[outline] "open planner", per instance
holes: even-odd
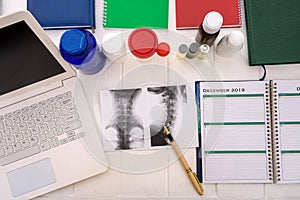
[[[196,82],[196,93],[198,109],[198,121],[199,125],[198,130],[201,137],[201,147],[198,156],[197,165],[198,175],[202,178],[203,182],[212,183],[300,183],[300,177],[300,80],[273,80],[269,81],[252,81],[218,82]]]

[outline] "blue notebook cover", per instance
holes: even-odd
[[[195,83],[195,95],[197,106],[197,117],[198,125],[199,143],[199,147],[196,148],[196,173],[198,178],[201,183],[203,183],[203,177],[202,160],[201,139],[201,133],[200,116],[200,98],[199,94],[200,88],[200,83],[201,82],[197,81]]]
[[[95,28],[95,0],[27,0],[27,10],[30,11],[44,29],[70,28]]]

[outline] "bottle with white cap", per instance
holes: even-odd
[[[235,30],[237,31],[232,31],[231,33],[224,36],[218,43],[216,49],[217,54],[221,56],[226,58],[231,57],[235,54],[243,47],[244,41],[244,36],[242,32]]]
[[[103,51],[109,61],[112,61],[119,56],[124,53],[125,49],[125,44],[122,38],[119,34],[113,33],[107,33],[103,38],[101,43],[102,45]]]
[[[206,14],[203,21],[200,26],[199,26],[197,35],[196,36],[196,42],[198,42],[200,44],[206,44],[210,46],[214,45],[213,44],[213,43],[219,34],[221,26],[222,26],[223,22],[223,18],[221,14],[217,12],[213,11]]]

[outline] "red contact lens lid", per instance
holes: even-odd
[[[158,55],[163,57],[168,55],[170,52],[170,48],[169,44],[165,42],[162,42],[158,44],[157,51],[156,51]]]
[[[139,58],[148,58],[150,57],[156,52],[158,44],[158,39],[156,33],[150,29],[146,28],[140,28],[136,29],[132,32],[131,33],[128,39],[128,44],[129,48],[133,55],[134,55]]]

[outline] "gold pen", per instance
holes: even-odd
[[[164,131],[168,137],[168,138],[170,141],[173,148],[178,156],[180,161],[188,176],[195,189],[198,193],[199,195],[203,195],[203,188],[195,173],[192,171],[186,160],[180,150],[180,149],[175,141],[172,136],[170,132],[166,126],[164,126]]]

